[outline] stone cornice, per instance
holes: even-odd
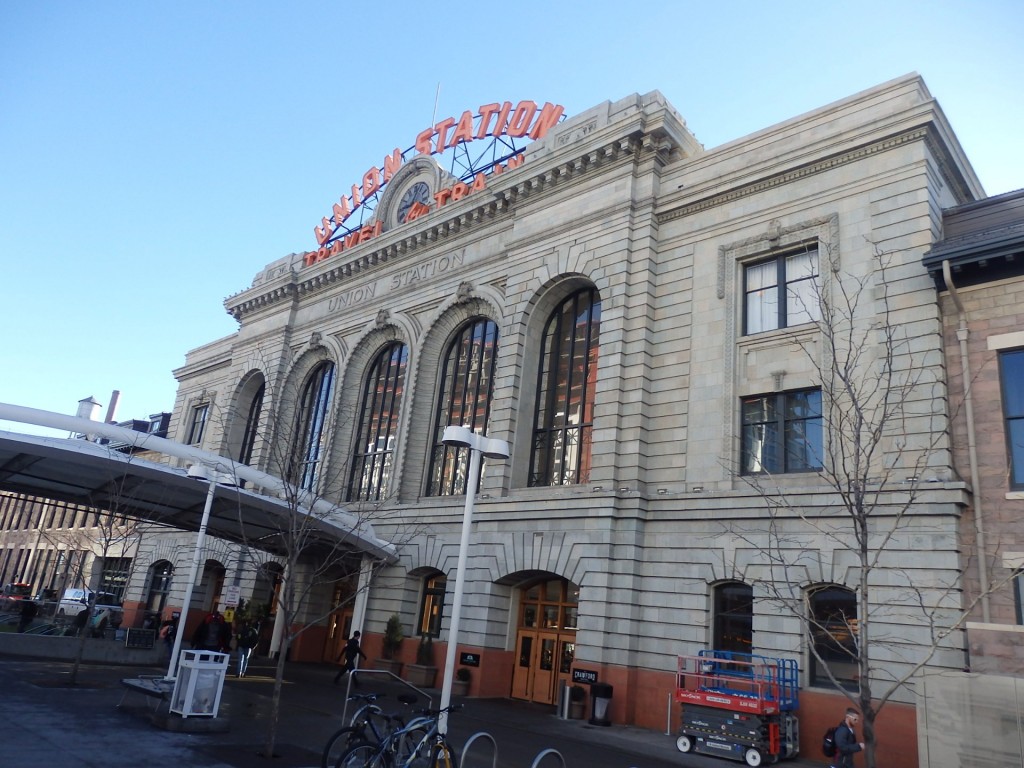
[[[665,159],[678,149],[674,142],[661,132],[644,134],[638,132],[611,140],[567,160],[537,165],[537,170],[530,175],[531,165],[525,165],[505,176],[491,177],[490,181],[507,179],[513,182],[496,189],[467,197],[465,203],[451,204],[452,214],[445,216],[446,207],[423,218],[424,228],[405,234],[405,229],[389,232],[353,251],[355,255],[346,262],[334,257],[320,268],[296,269],[302,257],[294,254],[291,268],[287,273],[272,280],[276,285],[251,288],[224,299],[225,310],[239,322],[245,315],[287,300],[319,292],[338,282],[358,275],[394,259],[403,257],[494,220],[509,216],[516,204],[622,160],[652,153]]]
[[[729,203],[774,188],[840,167],[912,142],[925,140],[942,167],[945,179],[955,183],[960,174],[951,173],[952,169],[944,152],[939,151],[930,126],[923,126],[842,152],[765,177],[757,181],[732,188],[727,191],[677,206],[657,214],[658,223],[664,223]],[[958,198],[965,189],[961,183],[961,188],[956,190]]]

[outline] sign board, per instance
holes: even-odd
[[[233,608],[238,606],[240,599],[240,585],[232,585],[224,587],[222,597],[222,602],[225,607],[229,608]]]
[[[480,661],[480,656],[478,653],[464,652],[460,652],[460,666],[479,667]]]
[[[125,642],[126,648],[145,649],[152,649],[155,643],[156,631],[151,629],[141,629],[131,628],[127,630]]]
[[[572,677],[574,683],[593,684],[598,681],[598,674],[596,671],[577,668],[574,667]]]

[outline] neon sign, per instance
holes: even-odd
[[[413,147],[419,155],[439,154],[460,144],[480,139],[502,137],[540,139],[556,124],[564,112],[563,106],[546,103],[540,108],[534,101],[524,100],[513,106],[511,102],[493,103],[480,106],[476,113],[466,110],[458,119],[449,117],[422,131],[417,135]],[[348,218],[389,181],[405,162],[404,153],[397,148],[389,155],[385,156],[380,167],[374,165],[364,173],[360,184],[351,185],[350,194],[342,194],[332,208],[332,215],[322,218],[321,223],[313,228],[321,251]],[[346,241],[359,232],[360,237],[352,239],[352,245],[380,233],[380,221],[374,226],[368,226],[346,235]],[[459,199],[465,193],[459,188],[460,197],[455,197],[455,188],[461,184],[469,189],[476,188],[482,183],[476,177],[470,185],[460,182],[447,191],[448,195],[441,201],[434,195],[439,206],[451,199]],[[495,173],[514,166],[511,162],[504,166],[494,166]],[[425,211],[419,209],[416,215],[422,215]]]

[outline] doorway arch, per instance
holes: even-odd
[[[571,673],[575,652],[578,611],[579,587],[566,579],[549,573],[532,579],[518,589],[518,612],[511,698],[553,705],[556,701],[559,688],[563,681],[571,682]]]

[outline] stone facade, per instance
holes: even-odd
[[[401,541],[401,564],[382,573],[369,594],[365,625],[371,644],[393,612],[415,627],[426,574],[454,574],[464,497],[425,495],[443,352],[454,331],[476,316],[493,320],[500,331],[487,433],[511,443],[511,459],[488,464],[478,492],[460,646],[480,653],[479,692],[508,696],[514,677],[521,588],[540,576],[563,578],[579,590],[574,662],[615,685],[611,719],[661,728],[679,654],[693,654],[713,643],[713,589],[725,581],[753,586],[753,651],[797,659],[804,674],[811,663],[798,610],[805,590],[823,583],[858,589],[860,573],[836,488],[818,472],[742,475],[740,402],[754,396],[821,388],[839,406],[843,395],[823,380],[835,360],[858,352],[859,374],[892,368],[902,404],[899,422],[887,425],[865,475],[876,493],[873,535],[885,540],[880,566],[870,577],[875,637],[899,638],[872,651],[880,680],[910,674],[931,648],[930,628],[915,601],[942,625],[956,621],[960,520],[967,496],[953,469],[943,355],[943,321],[922,256],[941,229],[941,209],[978,199],[983,192],[941,111],[919,78],[909,75],[715,149],[701,148],[675,110],[656,92],[606,103],[560,123],[527,149],[523,165],[488,180],[486,188],[401,225],[389,220],[378,237],[317,262],[297,253],[268,265],[225,307],[240,322],[237,333],[190,352],[181,369],[171,434],[184,441],[195,405],[209,404],[213,414],[201,447],[236,456],[256,381],[264,386],[263,412],[273,417],[251,460],[272,474],[289,437],[303,383],[323,360],[337,367],[331,418],[325,433],[321,478],[337,478],[324,494],[343,500],[363,380],[374,354],[392,340],[407,345],[408,361],[386,499],[371,509],[378,533]],[[588,473],[583,482],[535,487],[530,482],[540,345],[547,319],[563,299],[587,287],[600,298],[600,332]],[[832,300],[859,284],[862,302],[850,313],[849,350],[815,323],[745,334],[744,273],[752,262],[811,249],[819,253],[819,290]],[[963,667],[962,639],[955,633],[939,644],[928,665],[939,669]],[[806,713],[807,749],[844,701],[827,698],[827,711]],[[915,699],[910,685],[896,692],[892,721],[913,729],[897,707]],[[913,746],[886,764],[914,765]],[[809,702],[829,691],[804,683]]]

